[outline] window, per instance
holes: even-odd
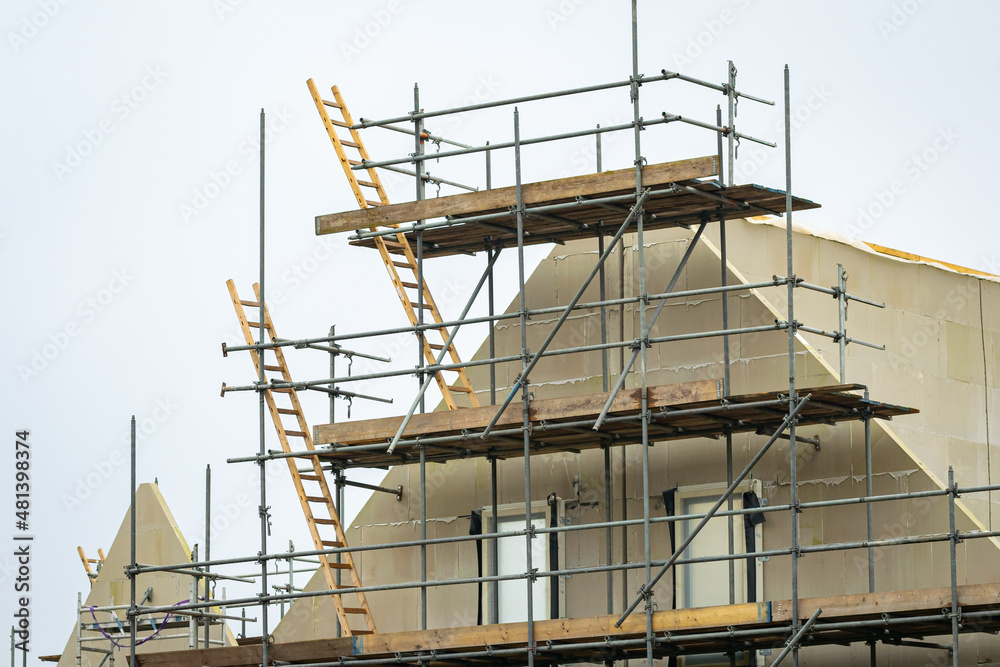
[[[724,560],[704,563],[681,564],[677,570],[677,608],[690,608],[729,604],[729,562]],[[728,554],[728,516],[712,517],[681,556],[685,559]],[[726,485],[705,485],[677,489],[677,511],[679,515],[704,514],[715,504],[726,489]],[[747,560],[742,558],[735,561],[735,604],[747,602]],[[686,656],[681,663],[684,667],[730,665],[726,654],[708,654],[699,656]],[[733,521],[734,553],[747,552],[743,516],[736,516]],[[752,489],[760,495],[760,481],[741,485],[733,494],[733,509],[742,509],[742,493]],[[677,543],[684,542],[701,520],[692,519],[677,523]],[[762,600],[762,564],[754,558],[756,577],[756,600]],[[754,526],[756,552],[762,550],[762,526]],[[748,665],[750,656],[744,653],[737,653],[737,665]],[[724,504],[720,511],[727,509]]]
[[[560,615],[553,612],[564,608],[564,586],[560,577],[555,584],[552,577],[542,575],[551,570],[552,546],[549,533],[535,535],[531,544],[532,567],[537,569],[538,575],[532,587],[532,616],[534,620],[550,619]],[[522,622],[527,620],[527,585],[524,578],[500,581],[495,587],[488,582],[483,585],[485,617],[489,623],[501,623]],[[497,575],[506,575],[523,574],[527,567],[525,536],[521,535],[497,539]],[[523,531],[525,527],[525,508],[523,504],[499,505],[497,515],[497,532]],[[551,526],[552,508],[543,500],[531,504],[531,525],[536,529]],[[484,576],[492,573],[492,557],[491,540],[483,539]],[[490,533],[493,519],[492,508],[483,508],[483,533]],[[563,501],[557,499],[555,507],[557,525],[563,514]],[[563,550],[556,545],[556,556],[561,570],[563,561]],[[496,589],[498,616],[494,618],[493,595]],[[557,602],[553,606],[553,585]],[[562,544],[561,533],[556,544]]]

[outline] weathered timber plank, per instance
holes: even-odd
[[[316,234],[326,234],[429,219],[450,215],[464,215],[501,209],[516,205],[516,188],[512,186],[386,206],[368,208],[316,217]],[[631,168],[526,184],[522,185],[522,201],[527,204],[626,190],[635,187],[635,171]],[[643,183],[651,186],[713,176],[718,173],[717,158],[711,156],[651,165],[643,168]]]
[[[404,438],[431,432],[458,432],[485,428],[496,412],[497,406],[481,407],[414,415],[404,431]],[[317,426],[317,443],[361,444],[385,442],[394,436],[403,420],[401,416]],[[531,421],[583,418],[598,415],[610,393],[602,392],[568,397],[536,400],[531,403]],[[649,387],[649,408],[720,398],[717,380],[701,380],[671,385]],[[620,391],[609,412],[617,414],[640,410],[640,388]],[[522,423],[522,406],[512,403],[497,422],[497,427]]]
[[[275,644],[269,648],[272,659],[287,661],[310,661],[335,660],[342,656],[369,657],[392,656],[396,653],[433,649],[439,652],[480,649],[487,644],[495,647],[525,645],[527,638],[527,623],[512,623],[496,625],[477,626],[377,634],[352,638],[312,640]],[[882,614],[933,613],[950,606],[950,588],[942,588],[845,595],[800,599],[799,616],[807,619],[818,607],[823,609],[822,620],[859,618]],[[731,626],[776,627],[772,642],[785,640],[790,600],[662,611],[655,612],[652,619],[654,632],[704,631]],[[645,615],[638,613],[629,617],[620,629],[613,627],[618,615],[536,621],[535,638],[537,642],[601,641],[608,636],[618,638],[644,636],[646,629]],[[260,645],[142,654],[137,656],[139,664],[145,667],[168,665],[180,667],[248,667],[260,664]],[[959,603],[965,608],[994,606],[1000,598],[1000,583],[958,586]],[[828,641],[841,639],[859,641],[854,635],[841,633]]]
[[[799,610],[800,618],[805,619],[811,616],[817,608],[823,608],[822,619],[863,615],[879,615],[883,613],[901,614],[931,609],[951,608],[951,587],[941,587],[932,589],[917,589],[804,599],[800,601]],[[959,586],[959,605],[963,607],[973,607],[995,605],[1000,601],[999,592],[996,583]],[[787,619],[790,612],[790,601],[784,601],[781,605]],[[775,611],[774,620],[782,620]]]

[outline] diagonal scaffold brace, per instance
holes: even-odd
[[[439,352],[434,361],[432,368],[440,365],[458,333],[461,325],[491,273],[494,264],[499,257],[499,253],[491,255],[487,266],[480,278],[458,319],[458,323],[451,329],[443,347]],[[423,383],[388,448],[387,453],[391,454],[395,449],[411,419],[435,376],[433,372],[425,378]]]
[[[521,373],[505,399],[483,432],[481,438],[486,439],[519,390],[523,387],[531,371],[542,357],[544,352],[555,337],[563,324],[573,310],[616,246],[641,210],[651,190],[647,189],[638,196],[635,204],[631,207],[628,215],[599,258],[590,273],[571,300],[565,307],[562,313],[537,352],[533,353],[530,361]]]
[[[822,612],[822,608],[818,608],[806,622],[802,626],[795,635],[791,637],[782,651],[771,665],[775,667],[781,663],[787,655],[797,648],[802,639],[817,621]]]
[[[690,534],[649,582],[641,586],[636,597],[615,623],[614,627],[618,628],[647,596],[653,588],[669,569],[680,557],[699,533],[715,515],[730,496],[763,457],[769,449],[780,437],[783,432],[794,423],[798,414],[809,400],[811,395],[807,395],[800,398],[795,406],[783,420],[775,432],[761,448],[729,486]]]
[[[623,387],[629,372],[639,357],[641,348],[637,345],[633,350],[629,359],[619,374],[619,378],[604,405],[592,430],[598,431],[604,422],[613,402]],[[667,296],[672,292],[682,274],[708,223],[702,222],[688,246],[664,292]],[[643,334],[643,344],[648,345],[651,332],[668,299],[664,296],[660,301]]]

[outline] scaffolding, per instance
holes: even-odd
[[[78,592],[77,601],[77,622],[75,627],[76,665],[81,665],[85,654],[94,653],[101,656],[99,667],[107,664],[113,667],[116,657],[116,649],[128,649],[132,654],[131,627],[122,622],[119,613],[130,609],[130,605],[112,605],[100,606],[83,604],[82,597]],[[247,620],[244,618],[226,615],[224,595],[220,612],[201,609],[182,612],[167,612],[159,618],[149,615],[141,623],[148,626],[148,633],[136,639],[135,647],[149,642],[188,638],[188,650],[225,645],[225,620]],[[193,578],[190,586],[191,596],[174,606],[179,606],[195,600],[206,600],[205,596],[198,595],[201,578],[206,574],[192,572]],[[221,628],[219,639],[209,636],[213,627]],[[140,604],[145,604],[153,589],[149,589]],[[202,627],[205,631],[204,639],[200,634]],[[143,626],[137,631],[147,632]]]
[[[960,487],[950,472],[945,489],[876,495],[873,491],[871,421],[915,413],[914,409],[873,401],[867,387],[847,382],[846,345],[882,346],[850,337],[845,326],[848,302],[885,307],[847,291],[847,273],[839,266],[837,287],[817,286],[795,277],[792,247],[792,212],[817,206],[792,194],[789,70],[784,68],[784,191],[733,183],[738,140],[777,145],[735,130],[737,100],[774,104],[737,89],[735,65],[729,63],[726,84],[716,84],[666,70],[652,77],[639,74],[636,11],[632,3],[632,74],[622,81],[440,110],[424,111],[416,91],[414,109],[403,116],[350,123],[350,132],[379,127],[412,134],[416,151],[406,157],[351,163],[353,171],[414,165],[417,201],[316,218],[318,234],[353,229],[352,244],[386,249],[379,239],[395,237],[400,249],[412,247],[418,284],[423,284],[423,262],[436,257],[484,251],[487,264],[458,319],[425,321],[423,299],[418,299],[410,326],[293,340],[267,339],[262,298],[257,342],[225,348],[226,353],[316,347],[337,356],[344,342],[404,333],[417,335],[421,347],[416,367],[336,376],[300,382],[267,377],[261,364],[254,384],[224,387],[224,392],[256,391],[260,404],[260,446],[257,455],[229,460],[260,466],[260,547],[258,555],[161,566],[134,563],[127,569],[133,584],[129,616],[133,648],[140,614],[206,609],[218,603],[208,600],[167,607],[137,603],[135,582],[141,574],[258,564],[261,594],[227,601],[228,608],[260,605],[261,641],[239,647],[241,659],[217,649],[131,657],[132,664],[309,664],[317,666],[497,662],[514,665],[640,660],[723,652],[734,666],[739,652],[778,651],[767,664],[798,663],[802,646],[867,643],[875,666],[879,642],[950,651],[951,665],[959,665],[959,634],[1000,630],[1000,612],[993,603],[1000,586],[958,586],[956,549],[961,541],[1000,537],[1000,531],[960,531],[956,526],[956,501],[962,495],[1000,490],[1000,485]],[[498,511],[497,460],[506,457],[524,457],[524,507],[532,506],[531,456],[593,447],[604,450],[604,479],[612,477],[611,449],[630,444],[641,445],[642,517],[613,519],[610,482],[605,484],[605,521],[580,525],[533,526],[527,510],[523,530],[498,531],[496,522],[481,534],[436,538],[427,537],[426,464],[483,456],[491,463],[493,518]],[[265,462],[281,458],[322,462],[342,491],[349,469],[415,463],[419,468],[420,539],[382,544],[366,544],[283,553],[268,553]],[[732,495],[777,440],[818,444],[796,431],[802,424],[859,421],[864,424],[865,495],[803,503],[798,496],[796,447],[789,448],[789,503],[735,509]],[[334,397],[357,396],[339,388],[350,383],[414,376],[419,388],[403,418],[324,424],[315,430],[316,449],[269,451],[264,440],[265,393],[272,391],[318,389]],[[410,589],[420,590],[420,621],[415,633],[388,633],[285,645],[271,643],[268,606],[303,598]],[[568,531],[602,531],[607,545],[607,563],[545,571],[545,576],[606,572],[607,616],[553,621],[533,618],[533,584],[540,570],[532,561],[532,540]],[[726,440],[726,489],[707,512],[654,518],[650,505],[650,445],[656,441],[707,436]],[[370,582],[310,591],[268,589],[268,564],[293,558],[327,558],[387,549],[419,549],[420,580],[390,584]],[[788,517],[789,545],[752,553],[757,557],[788,557],[789,599],[755,604],[736,604],[734,564],[749,555],[734,548],[733,519],[756,513]],[[428,588],[474,583],[491,586],[494,606],[501,581],[525,581],[526,623],[486,625],[442,637],[427,626]],[[719,329],[672,336],[651,335],[667,300],[769,289],[785,292],[786,318],[763,326],[731,327],[726,297]],[[613,89],[628,89],[632,122],[522,140],[519,104]],[[527,304],[525,245],[595,238],[599,259],[566,305],[530,309]],[[786,271],[767,282],[727,285],[726,220],[753,214],[784,215]],[[949,544],[950,587],[916,592],[907,603],[879,598],[875,583],[875,548],[935,542]],[[764,332],[786,333],[789,384],[759,395],[732,395],[730,338]],[[674,611],[655,611],[652,597],[661,578],[678,564],[728,562],[729,606],[690,610],[685,626]],[[603,391],[574,413],[556,399],[534,399],[530,374],[542,360],[588,352],[601,354]],[[647,379],[647,353],[653,346],[700,338],[719,339],[725,375],[717,381],[653,387]],[[819,599],[799,598],[799,559],[811,554],[848,550],[867,552],[868,594]],[[512,106],[514,141],[425,153],[425,119]],[[536,184],[521,184],[521,149],[526,145],[594,136],[598,155],[597,175]],[[675,80],[724,94],[728,121],[718,106],[714,124],[667,112],[651,120],[640,115],[640,88]],[[939,533],[875,539],[872,508],[879,503],[919,498],[945,500],[949,525]],[[682,122],[717,134],[717,154],[683,162],[648,165],[640,144],[643,129]],[[490,367],[489,405],[424,415],[425,393],[442,371],[458,371],[477,366]],[[807,510],[850,505],[865,505],[867,539],[823,544],[801,544],[798,515]],[[690,244],[663,293],[648,291],[643,234],[666,226],[692,229]],[[796,385],[796,337],[799,332],[829,338],[839,345],[840,386],[804,388]],[[474,542],[490,548],[492,570],[482,576],[432,580],[428,578],[427,549],[458,542]],[[721,256],[721,286],[679,291],[673,290],[708,225],[718,224]],[[606,262],[627,233],[635,233],[637,297],[610,298],[606,293]],[[427,160],[485,154],[486,189],[428,176]],[[800,289],[832,296],[838,306],[838,330],[828,331],[796,320],[794,304]],[[507,247],[518,253],[517,312],[496,313],[493,266]],[[552,345],[564,321],[579,311],[600,313],[601,343],[558,348]],[[601,136],[610,132],[632,132],[635,169],[607,173],[601,170]],[[488,358],[442,363],[463,325],[489,325]],[[729,552],[712,556],[684,557],[685,550],[713,517],[729,517]],[[698,522],[667,560],[652,559],[651,527],[685,521]],[[615,565],[610,554],[613,529],[642,528],[642,557]],[[523,537],[526,548],[525,572],[500,575],[496,569],[498,540]],[[642,571],[642,586],[621,609],[612,609],[612,572]],[[639,337],[616,340],[606,320],[610,308],[637,307]],[[733,435],[744,431],[769,436],[742,470],[734,469]],[[515,186],[491,189],[491,154],[513,151]],[[516,320],[520,333],[520,353],[497,356],[493,337],[496,324]],[[538,349],[528,348],[527,323],[535,315],[559,315]],[[499,396],[495,368],[502,363],[520,363],[520,373],[506,394]],[[436,200],[423,200],[423,184],[436,181],[468,192]],[[263,143],[261,153],[261,276],[258,294],[264,294]],[[436,329],[445,338],[438,355],[428,355],[423,335]],[[467,317],[485,286],[487,316]],[[622,354],[617,382],[612,386],[611,351]],[[598,301],[581,301],[595,278],[601,292]],[[949,644],[922,641],[933,635],[950,635]],[[343,493],[337,492],[336,510],[343,516]],[[640,386],[625,390],[626,378],[635,378]],[[618,223],[609,227],[602,222],[613,214]]]

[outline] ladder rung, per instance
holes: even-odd
[[[278,393],[282,393],[291,394],[293,390],[292,388],[275,388],[270,390],[270,391]]]
[[[360,149],[360,145],[352,141],[344,140],[342,138],[341,143],[342,145],[354,148]]]
[[[459,385],[449,385],[448,387],[450,391],[458,392],[471,393],[474,391],[470,388],[465,386]]]
[[[314,518],[314,522],[317,524],[326,525],[336,525],[336,521],[332,519],[320,518]]]
[[[375,207],[384,206],[384,202],[378,201],[369,200],[365,199],[366,203],[369,206]]]
[[[249,307],[259,308],[260,305],[259,302],[246,300],[240,300],[240,304],[244,306]]]
[[[428,343],[428,346],[432,349],[436,350],[440,350],[444,349],[444,344]]]
[[[343,542],[335,541],[329,541],[321,540],[321,545],[332,548],[339,548],[344,546]]]
[[[419,288],[419,284],[411,282],[401,281],[401,285],[406,288],[410,288],[415,289]]]
[[[353,564],[344,562],[339,563],[333,562],[329,562],[330,568],[335,569],[348,570],[353,568]]]
[[[353,635],[370,635],[375,634],[374,631],[370,630],[353,630],[352,628],[351,633]]]
[[[251,321],[248,320],[247,323],[250,328],[258,328],[260,327],[260,323]]]
[[[322,101],[324,105],[330,107],[339,109],[343,108],[341,104],[323,99]]]
[[[343,611],[346,614],[368,614],[367,610],[361,607],[344,607]]]
[[[414,269],[415,267],[411,264],[405,262],[393,261],[392,262],[393,265],[399,268],[403,268]]]
[[[347,159],[348,163],[353,166],[358,166],[364,164],[360,161],[353,160]]]
[[[305,498],[308,502],[321,503],[326,503],[327,501],[325,497],[319,496],[321,497],[313,496],[305,496]]]
[[[265,370],[270,371],[283,372],[283,368],[280,366],[269,365],[265,364],[264,367]]]
[[[372,188],[376,188],[379,186],[373,182],[365,180],[360,179],[356,179],[356,180],[359,185],[368,187]]]
[[[306,437],[306,433],[302,431],[292,430],[285,430],[286,437],[287,436],[302,437]]]
[[[276,410],[279,414],[292,415],[296,415],[299,413],[295,409],[283,408],[276,408]]]
[[[343,128],[347,128],[351,127],[347,123],[343,121],[339,121],[331,118],[330,120],[333,125],[339,127]]]
[[[314,481],[318,481],[322,478],[316,475],[310,474],[304,474],[300,473],[300,479]]]

